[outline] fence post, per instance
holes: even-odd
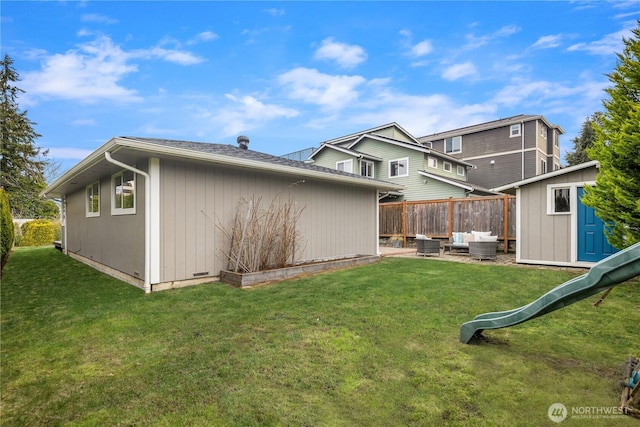
[[[450,238],[452,237],[453,229],[453,198],[449,196],[448,203],[448,222],[447,226],[448,232],[448,237]]]
[[[406,200],[403,200],[402,205],[403,214],[402,215],[403,236],[403,248],[407,248],[407,209]]]
[[[504,253],[508,253],[509,237],[508,233],[509,231],[509,199],[507,194],[505,194],[504,197],[504,214],[503,212],[504,218]]]

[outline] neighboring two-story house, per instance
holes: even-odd
[[[542,115],[520,115],[417,138],[426,148],[442,152],[449,156],[474,165],[473,169],[468,171],[468,182],[491,189],[552,171],[560,169],[560,135],[564,134],[564,130],[558,125],[551,125]]]
[[[402,191],[394,191],[381,194],[381,201],[408,201],[442,199],[451,197],[460,198],[472,195],[482,196],[495,193],[479,186],[470,184],[468,180],[468,172],[475,166],[463,160],[423,145],[412,135],[395,122],[323,142],[310,156],[308,161],[318,165],[396,183],[404,188]]]

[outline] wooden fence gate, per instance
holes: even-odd
[[[453,232],[477,230],[478,231],[490,231],[504,242],[505,253],[508,249],[509,241],[516,241],[516,200],[515,196],[506,195],[500,196],[477,197],[418,201],[408,201],[379,204],[379,233],[381,237],[400,236],[403,240],[406,247],[407,238],[413,238],[418,234],[423,234],[433,238],[445,239],[451,237]]]

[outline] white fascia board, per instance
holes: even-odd
[[[429,178],[437,180],[457,187],[462,188],[469,191],[473,191],[475,189],[471,186],[468,186],[456,181],[450,180],[435,174],[431,174],[424,171],[418,171],[419,174]]]

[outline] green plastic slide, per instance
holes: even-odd
[[[467,344],[474,338],[479,337],[483,330],[503,328],[519,324],[559,309],[605,290],[640,275],[640,242],[606,258],[592,267],[587,274],[575,278],[556,287],[529,304],[513,310],[487,313],[476,316],[474,320],[464,323],[460,329],[460,342]]]

